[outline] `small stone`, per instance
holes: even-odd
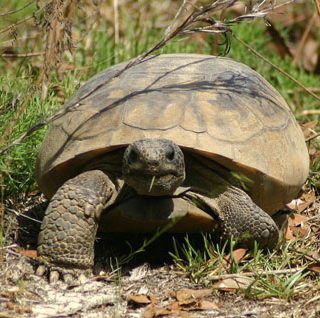
[[[52,271],[51,273],[50,271],[49,280],[50,284],[52,284],[56,283],[59,279],[59,273],[56,271]]]

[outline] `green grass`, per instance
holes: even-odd
[[[28,58],[15,60],[10,65],[0,58],[0,139],[20,107],[27,98],[31,97],[24,111],[15,124],[10,136],[4,141],[6,146],[32,126],[53,114],[85,81],[98,72],[116,63],[133,58],[153,45],[161,38],[163,30],[155,25],[157,12],[151,12],[155,19],[148,23],[141,22],[138,14],[132,14],[124,7],[120,9],[121,25],[120,42],[116,45],[114,41],[113,24],[108,18],[101,19],[89,32],[83,24],[75,23],[76,30],[82,34],[88,32],[87,36],[80,38],[73,56],[66,54],[64,63],[69,66],[69,70],[63,72],[62,80],[53,72],[50,82],[47,99],[41,100],[41,91],[35,84],[41,71],[41,58]],[[318,242],[302,239],[287,243],[275,251],[263,253],[257,249],[249,253],[239,261],[229,256],[234,249],[233,243],[228,242],[224,245],[213,245],[210,234],[202,235],[202,244],[196,244],[188,235],[182,244],[175,243],[175,248],[170,254],[176,267],[184,272],[194,283],[204,286],[215,286],[216,280],[209,279],[213,273],[215,276],[252,274],[244,290],[236,289],[236,293],[242,293],[245,297],[256,300],[277,298],[286,301],[292,301],[307,294],[313,295],[313,291],[320,287],[320,283],[318,275],[305,269],[290,273],[291,268],[306,268],[315,261],[306,257],[307,252],[301,253],[296,251],[316,251]],[[16,199],[22,194],[35,190],[34,170],[37,150],[47,129],[43,128],[30,136],[21,144],[12,148],[0,158],[0,208],[5,199]],[[231,36],[231,49],[227,56],[250,66],[262,75],[276,87],[284,97],[299,121],[319,120],[319,116],[303,116],[302,111],[308,109],[320,109],[319,101],[306,93],[289,79],[249,51],[236,38]],[[306,87],[319,87],[319,75],[308,73],[300,66],[293,66],[289,57],[282,59],[269,48],[270,38],[262,21],[252,23],[234,26],[233,31],[236,36],[244,41],[280,68],[289,73]],[[162,49],[160,53],[198,53],[211,54],[215,39],[212,35],[199,39],[195,36],[184,36],[175,39]],[[149,245],[162,234],[156,233],[150,240],[144,241],[140,248],[134,249],[126,256],[110,260],[110,266],[121,285],[121,268],[137,256],[144,253]],[[310,170],[309,186],[319,189],[320,185],[319,175],[320,159],[315,157]],[[7,245],[11,224],[3,229],[3,214],[0,214],[0,264],[3,260],[3,247]],[[24,13],[19,13],[14,20],[31,14],[34,9],[31,5]],[[12,1],[10,9],[22,6],[24,1]],[[27,42],[19,51],[29,51],[34,48]],[[1,20],[0,28],[9,24],[8,20]],[[35,45],[35,50],[41,50],[42,40]],[[313,142],[311,146],[320,148],[319,144]],[[282,274],[273,274],[282,270],[287,271]],[[217,50],[223,53],[223,46]],[[287,30],[281,30],[286,34]]]
[[[115,63],[130,59],[143,52],[161,38],[163,29],[155,27],[154,23],[144,24],[138,14],[133,16],[126,8],[121,8],[120,15],[122,33],[118,45],[114,44],[114,34],[110,31],[113,27],[112,21],[104,19],[79,41],[73,58],[66,56],[66,61],[73,66],[74,70],[63,73],[63,83],[53,75],[50,82],[49,93],[45,101],[41,101],[39,88],[29,102],[23,114],[19,119],[6,143],[8,144],[29,128],[58,109],[65,99],[69,96],[87,79],[101,70]],[[33,65],[34,61],[29,58],[18,61],[14,67],[8,70],[3,61],[0,62],[0,131],[4,131],[23,101],[28,97],[40,71],[39,67]],[[37,149],[42,140],[45,129],[34,134],[19,146],[15,147],[0,158],[0,171],[2,171],[2,190],[6,196],[31,191],[34,187],[33,171]],[[293,82],[251,53],[239,42],[231,36],[232,45],[228,57],[238,60],[254,68],[275,86],[286,99],[298,119],[304,121],[318,118],[314,116],[307,117],[300,115],[303,109],[319,109],[319,102],[296,86]],[[290,58],[283,59],[272,52],[268,46],[270,39],[266,33],[263,21],[258,21],[234,26],[233,31],[236,36],[246,42],[279,67],[288,72],[307,87],[318,87],[318,75],[305,72],[300,66],[292,67]],[[162,53],[177,52],[201,52],[205,54],[210,54],[214,37],[210,35],[201,41],[197,41],[195,37],[182,36],[173,40],[161,50]],[[29,15],[36,7],[30,6],[14,17],[14,21]],[[75,25],[79,32],[85,33],[85,27],[80,23]],[[12,3],[11,8],[23,6],[23,1]],[[319,166],[319,161],[315,162],[313,176],[317,173]],[[2,27],[12,22],[7,19],[2,22]],[[63,98],[58,98],[57,89],[62,91]],[[88,37],[92,45],[87,45]]]
[[[299,257],[290,250],[290,244],[281,245],[278,250],[272,251],[262,251],[256,248],[252,251],[247,253],[243,258],[239,260],[232,257],[232,252],[234,252],[234,242],[230,241],[221,246],[212,244],[213,239],[210,234],[202,234],[203,239],[202,244],[196,244],[187,236],[182,244],[175,243],[175,247],[171,255],[175,263],[176,267],[186,272],[193,282],[206,286],[213,286],[213,288],[224,289],[218,285],[213,284],[217,281],[229,279],[235,280],[240,278],[245,285],[244,292],[246,297],[254,299],[262,299],[275,297],[287,300],[292,299],[298,294],[302,293],[310,288],[310,285],[302,281],[308,276],[315,277],[317,276],[305,270],[312,261],[306,262],[303,257]],[[237,291],[243,288],[231,287],[233,284],[230,280],[225,283],[227,288],[235,288]],[[214,273],[215,280],[210,279]],[[296,270],[290,271],[295,268],[299,268]]]
[[[62,74],[62,80],[53,72],[50,82],[47,99],[41,100],[39,87],[34,87],[42,68],[41,58],[29,58],[10,60],[0,59],[0,139],[22,104],[30,95],[34,91],[24,111],[17,121],[9,137],[4,142],[4,146],[9,144],[32,126],[53,114],[84,82],[99,71],[116,63],[133,58],[147,49],[161,39],[163,29],[157,26],[156,21],[159,14],[153,7],[147,15],[148,21],[143,21],[137,8],[133,12],[124,5],[120,10],[120,43],[114,43],[113,20],[105,15],[98,19],[95,25],[89,16],[82,20],[80,16],[74,23],[74,28],[79,34],[73,54],[67,53],[64,57],[64,64],[70,67]],[[256,250],[241,262],[225,261],[226,249],[233,249],[233,246],[215,246],[211,244],[210,236],[203,236],[203,245],[199,248],[191,242],[187,236],[184,244],[176,247],[172,254],[176,266],[186,272],[193,281],[200,284],[208,284],[208,275],[213,271],[218,275],[252,272],[262,272],[278,270],[299,266],[304,267],[308,265],[305,258],[288,249],[293,247],[288,245],[276,252],[263,254]],[[27,193],[35,189],[34,172],[36,153],[46,130],[43,128],[30,136],[21,144],[12,148],[0,158],[0,187],[2,202],[7,198],[16,199],[21,193]],[[308,109],[320,109],[319,101],[306,93],[289,79],[253,54],[232,36],[231,49],[227,56],[250,66],[260,73],[277,88],[286,100],[299,121],[319,120],[319,115],[302,116],[302,111]],[[233,26],[235,36],[243,40],[277,66],[289,73],[306,87],[319,87],[319,75],[306,72],[300,65],[293,66],[291,57],[281,58],[269,48],[270,38],[265,29],[265,24],[260,21]],[[286,299],[294,298],[297,292],[302,293],[310,285],[302,283],[306,274],[316,281],[310,272],[299,272],[292,274],[254,276],[254,281],[245,291],[245,296],[257,299],[275,297]],[[165,53],[179,52],[211,54],[214,37],[183,36],[175,39],[167,44],[160,52]],[[312,163],[309,184],[319,189],[320,183],[319,179],[320,159],[316,157]],[[19,52],[28,52],[43,49],[43,37],[38,40],[19,44]],[[31,14],[36,6],[31,6],[12,17],[0,21],[0,28]],[[10,7],[1,10],[8,11],[24,5],[27,1],[10,1]],[[0,226],[0,249],[4,244],[3,238],[8,235]],[[284,36],[288,35],[290,30],[279,26]],[[0,40],[5,42],[12,35],[4,35]],[[140,6],[147,6],[148,1],[139,0]],[[132,256],[143,251],[145,246],[138,250],[132,252]],[[302,240],[297,245],[309,249]],[[23,29],[18,28],[18,37],[23,35]],[[318,143],[313,142],[311,146],[320,148]],[[223,46],[217,50],[223,53]]]

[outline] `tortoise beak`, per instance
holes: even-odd
[[[144,195],[156,196],[171,195],[183,182],[185,178],[185,171],[184,156],[181,148],[172,142],[172,141],[164,139],[142,139],[135,142],[128,146],[124,153],[122,170],[124,180],[127,184],[135,189],[139,194]]]

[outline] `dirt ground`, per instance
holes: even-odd
[[[186,273],[176,268],[168,254],[170,238],[159,238],[148,250],[137,257],[114,275],[110,275],[112,268],[109,261],[111,254],[115,251],[120,255],[125,252],[127,238],[112,237],[99,239],[96,248],[95,275],[82,285],[68,285],[60,281],[53,285],[48,283],[46,278],[39,277],[34,274],[38,263],[34,254],[34,250],[40,223],[22,216],[17,217],[17,213],[23,213],[32,218],[41,218],[46,205],[41,196],[35,195],[34,197],[24,198],[19,205],[8,202],[5,212],[5,226],[9,229],[2,257],[0,280],[0,317],[140,317],[144,318],[161,317],[253,317],[265,318],[270,317],[314,318],[320,317],[320,291],[314,290],[311,294],[288,301],[275,298],[270,298],[266,300],[253,300],[246,298],[245,293],[240,290],[224,292],[192,283]],[[130,242],[133,246],[141,244],[141,240],[135,237]],[[27,251],[21,254],[21,246]]]

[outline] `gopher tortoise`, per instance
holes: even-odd
[[[171,222],[171,232],[209,231],[217,227],[222,238],[234,237],[240,245],[251,247],[255,241],[263,248],[273,248],[278,241],[279,230],[271,216],[297,195],[307,177],[309,164],[308,153],[302,132],[283,98],[265,79],[247,66],[226,58],[192,54],[170,54],[151,57],[119,74],[126,62],[109,68],[94,77],[81,87],[66,105],[61,115],[54,120],[44,140],[37,159],[36,178],[41,189],[50,200],[41,228],[38,240],[38,254],[49,269],[52,281],[58,279],[58,274],[66,277],[86,275],[92,270],[94,257],[94,243],[97,230],[109,232],[151,232]]]

